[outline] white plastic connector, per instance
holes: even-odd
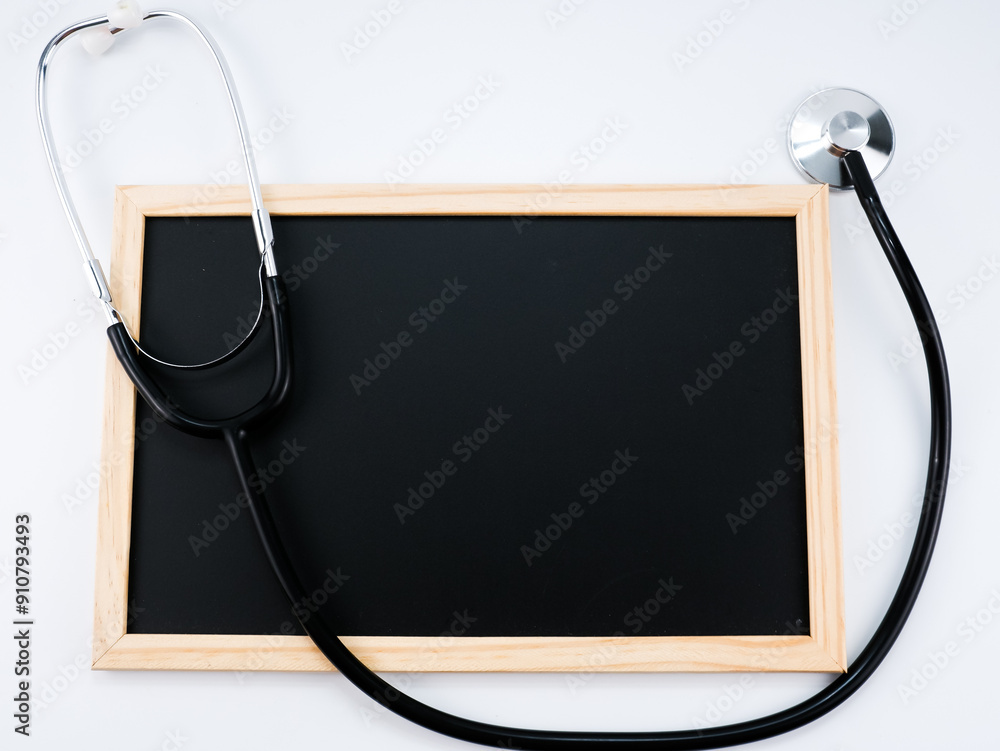
[[[101,25],[83,30],[80,34],[80,40],[84,49],[91,54],[95,55],[99,55],[105,52],[112,46],[114,39],[107,25]]]
[[[130,29],[139,26],[143,20],[144,14],[139,5],[131,0],[119,0],[115,5],[108,13],[108,18],[111,26],[116,28],[125,29]]]

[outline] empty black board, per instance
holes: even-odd
[[[276,255],[288,287],[295,355],[295,394],[282,418],[255,436],[255,458],[279,523],[308,584],[341,634],[437,636],[462,616],[470,636],[779,634],[808,627],[801,373],[794,218],[538,217],[525,226],[507,217],[275,217]],[[137,414],[129,591],[132,633],[276,634],[295,620],[265,562],[222,443],[189,437],[157,424],[142,403]],[[247,218],[148,218],[145,230],[141,340],[154,352],[181,363],[218,357],[256,315],[256,243]],[[256,400],[270,378],[270,335],[263,334],[244,356],[208,375],[160,376],[178,404],[213,415],[237,411]]]

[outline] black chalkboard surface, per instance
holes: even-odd
[[[287,412],[254,436],[258,477],[315,600],[288,607],[264,559],[224,446],[160,427],[144,403],[136,408],[127,601],[132,613],[128,634],[303,634],[293,615],[330,618],[343,634],[376,637],[650,637],[803,636],[815,631],[811,610],[806,466],[814,460],[805,448],[799,246],[795,216],[506,215],[380,215],[274,215],[276,257],[287,286],[293,332],[295,387]],[[250,222],[239,216],[146,216],[143,245],[141,328],[144,346],[179,363],[212,359],[245,334],[257,313],[256,247]],[[269,332],[263,332],[244,355],[210,375],[159,373],[168,394],[191,411],[219,415],[252,403],[271,377]]]

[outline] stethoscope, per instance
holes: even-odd
[[[211,36],[190,18],[173,11],[140,12],[130,3],[120,3],[112,14],[79,22],[57,34],[43,50],[37,73],[36,106],[41,135],[56,189],[82,255],[88,279],[109,320],[108,336],[117,358],[137,390],[161,419],[185,433],[226,441],[266,556],[291,604],[308,598],[287,550],[279,536],[264,493],[250,486],[254,467],[249,444],[250,431],[266,419],[273,418],[286,400],[291,386],[291,350],[285,289],[275,265],[270,221],[263,202],[244,115],[229,68]],[[87,48],[103,52],[117,33],[156,18],[172,19],[193,30],[214,55],[235,117],[247,171],[260,258],[261,308],[251,332],[230,352],[210,362],[193,365],[171,365],[140,349],[116,310],[101,265],[92,252],[69,193],[51,138],[45,94],[46,71],[59,45],[79,31],[88,33]],[[506,748],[539,749],[574,749],[586,746],[673,749],[719,748],[760,740],[798,728],[837,707],[859,689],[881,663],[902,630],[926,575],[940,524],[948,474],[951,432],[950,386],[942,342],[932,310],[875,189],[871,171],[878,175],[889,165],[895,138],[890,120],[877,101],[850,89],[827,89],[803,101],[788,128],[789,149],[796,166],[810,178],[838,189],[854,189],[901,287],[920,334],[928,370],[931,401],[931,440],[924,499],[913,546],[900,583],[880,626],[848,670],[811,698],[780,712],[746,722],[704,729],[655,732],[572,732],[510,728],[451,715],[409,697],[368,669],[341,641],[333,628],[317,616],[301,626],[336,668],[369,697],[399,715],[429,729],[470,742]],[[208,368],[233,358],[261,328],[266,317],[270,320],[274,341],[274,372],[269,390],[254,406],[225,419],[208,419],[188,414],[171,401],[145,369],[144,359],[183,369]]]

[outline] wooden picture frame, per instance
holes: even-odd
[[[805,635],[692,637],[402,637],[345,637],[344,641],[370,668],[380,671],[789,671],[844,672],[846,663],[837,443],[833,324],[827,186],[646,186],[435,185],[415,186],[353,185],[264,185],[263,198],[272,215],[601,215],[794,217],[796,223],[803,390],[803,426],[807,451],[806,486],[810,633]],[[321,671],[334,669],[306,636],[280,635],[131,634],[127,630],[132,482],[136,393],[108,348],[102,465],[109,470],[100,488],[93,656],[94,669],[260,670]],[[110,286],[116,305],[132,331],[138,331],[145,217],[249,215],[250,207],[245,186],[123,186],[116,191]]]

